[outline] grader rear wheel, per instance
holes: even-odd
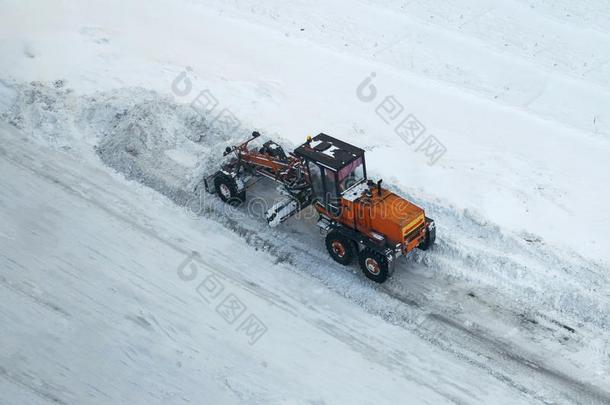
[[[389,266],[387,258],[379,253],[367,248],[360,253],[359,259],[360,265],[366,277],[378,283],[382,283],[386,281],[389,275]]]
[[[331,257],[337,262],[343,265],[348,265],[352,262],[354,257],[357,252],[355,245],[352,241],[337,231],[330,231],[326,237],[326,247]]]

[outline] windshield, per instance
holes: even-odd
[[[339,191],[342,193],[348,189],[364,180],[365,178],[363,159],[364,158],[360,157],[355,160],[341,169],[338,173]]]

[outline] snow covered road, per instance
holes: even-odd
[[[528,403],[528,396],[516,392],[486,372],[450,356],[407,331],[362,312],[361,308],[278,263],[266,254],[255,251],[230,232],[207,220],[196,220],[164,198],[147,189],[129,183],[100,168],[90,167],[65,155],[38,147],[9,127],[2,126],[0,147],[2,244],[0,250],[1,325],[0,340],[0,402],[8,404],[29,403],[255,403],[394,403],[399,398],[427,404],[477,402]],[[196,288],[207,274],[217,274],[228,291],[238,297],[269,329],[253,346],[243,331],[237,331],[214,308],[219,302],[206,302]],[[177,269],[196,251],[198,278],[185,282]]]
[[[420,403],[527,403],[536,399],[589,403],[603,402],[609,398],[607,392],[571,377],[569,370],[561,371],[537,363],[533,357],[523,357],[505,342],[491,341],[474,326],[463,325],[442,314],[429,314],[411,328],[393,325],[321,285],[315,278],[306,277],[245,244],[235,234],[208,220],[198,220],[150,190],[124,180],[102,167],[91,167],[64,154],[41,148],[10,127],[2,126],[0,157],[2,176],[0,202],[3,227],[0,284],[2,291],[1,323],[8,326],[0,334],[0,382],[5,403],[178,403],[202,400],[207,403],[394,403],[398,397]],[[216,312],[217,302],[207,302],[198,284],[209,274],[219,275],[221,284],[265,324],[267,331],[251,346],[249,336]],[[417,304],[391,295],[382,302],[404,316],[422,317]],[[180,269],[195,251],[200,256],[194,262],[198,272],[192,281],[185,281]],[[476,360],[481,355],[493,363]],[[463,351],[477,354],[469,359]]]

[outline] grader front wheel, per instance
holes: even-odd
[[[236,182],[234,178],[228,176],[223,174],[220,174],[215,177],[214,181],[215,191],[223,201],[231,205],[235,206],[239,206],[246,200],[245,191],[238,192],[238,187]]]

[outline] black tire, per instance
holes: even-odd
[[[327,234],[325,243],[330,256],[337,262],[343,265],[348,265],[352,262],[357,250],[354,250],[354,242],[337,231],[331,231]]]
[[[388,260],[384,255],[367,248],[360,252],[359,259],[360,266],[366,277],[378,283],[382,283],[386,281],[389,275],[389,265]]]
[[[223,174],[220,174],[214,178],[214,184],[215,190],[221,200],[233,206],[239,206],[244,202],[246,198],[245,194],[245,190],[241,192],[237,192],[238,188],[235,179]]]
[[[426,231],[424,241],[422,241],[418,247],[421,250],[427,250],[435,243],[436,231],[435,224],[432,219],[426,217]]]

